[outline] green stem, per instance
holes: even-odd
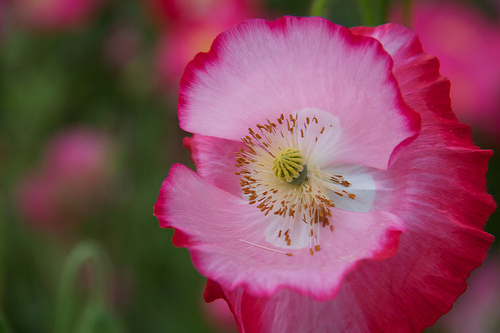
[[[327,10],[328,0],[313,0],[313,2],[311,6],[310,15],[311,16],[319,16],[326,17],[327,15]]]
[[[81,316],[77,322],[76,321],[74,332],[77,333],[90,333],[99,332],[116,333],[120,333],[124,332],[124,328],[120,321],[102,306],[98,305],[88,304],[83,311]]]
[[[93,265],[93,280],[94,284],[91,288],[92,292],[89,298],[95,302],[103,304],[105,302],[107,270],[109,266],[107,258],[104,252],[98,244],[92,241],[85,241],[78,244],[69,255],[63,268],[62,278],[59,289],[56,307],[56,314],[54,326],[54,333],[62,333],[71,332],[78,305],[77,296],[75,290],[78,280],[78,275],[82,267],[87,261],[91,261]]]
[[[370,4],[371,0],[358,0],[358,4],[360,12],[363,25],[368,26],[373,26],[375,25],[375,21],[374,14],[372,8]]]

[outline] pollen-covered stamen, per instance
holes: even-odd
[[[305,161],[299,149],[290,147],[288,147],[280,152],[274,159],[272,169],[275,176],[280,180],[284,181],[288,183],[298,184],[306,179],[307,173],[307,168],[305,165]]]
[[[306,116],[299,120],[299,114],[287,116],[281,115],[275,123],[268,120],[266,124],[256,124],[256,130],[249,128],[249,134],[242,138],[247,147],[237,152],[237,167],[241,170],[235,174],[241,175],[240,182],[243,193],[248,199],[250,204],[255,205],[265,215],[272,213],[284,218],[278,227],[275,237],[281,240],[286,247],[292,246],[295,242],[303,244],[304,238],[300,241],[291,237],[304,237],[308,242],[312,253],[319,251],[319,230],[328,226],[330,230],[334,230],[330,221],[331,215],[331,208],[335,206],[334,199],[335,195],[345,196],[351,199],[356,198],[346,190],[351,184],[340,175],[333,175],[323,171],[316,164],[318,153],[314,154],[315,147],[322,142],[319,138],[332,128],[332,124],[320,124],[316,116],[310,117]],[[292,236],[294,228],[304,223],[308,225],[308,234]]]

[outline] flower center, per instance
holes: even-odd
[[[355,195],[345,191],[351,184],[340,175],[334,175],[322,170],[319,161],[322,155],[321,150],[316,146],[323,144],[320,138],[325,132],[327,127],[333,129],[333,125],[322,126],[316,117],[303,116],[302,122],[298,114],[286,117],[282,114],[275,123],[268,120],[266,124],[256,124],[256,130],[249,128],[249,134],[241,140],[247,145],[237,153],[237,166],[239,170],[236,174],[241,176],[240,183],[243,192],[251,205],[255,205],[266,217],[270,212],[284,219],[273,219],[270,223],[278,223],[277,232],[272,238],[271,242],[276,245],[276,239],[281,239],[285,246],[300,248],[304,241],[308,242],[311,254],[320,250],[319,239],[319,230],[328,226],[333,232],[333,226],[329,220],[332,216],[330,208],[335,207],[332,197],[336,195],[354,199]]]
[[[275,176],[280,180],[284,181],[293,185],[297,185],[301,183],[306,179],[307,175],[307,165],[304,165],[305,161],[299,149],[290,147],[288,147],[282,151],[276,156],[274,160],[272,169]]]

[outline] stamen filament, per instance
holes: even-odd
[[[249,204],[255,205],[266,216],[271,212],[275,215],[283,217],[283,224],[276,235],[287,247],[292,246],[291,231],[296,223],[305,223],[310,225],[310,234],[303,235],[309,239],[311,253],[320,251],[319,237],[320,229],[330,225],[330,230],[335,230],[329,219],[332,217],[331,208],[335,207],[334,199],[329,196],[336,195],[345,197],[355,200],[355,195],[347,191],[351,184],[340,175],[327,173],[314,164],[315,160],[311,157],[321,136],[328,132],[334,126],[326,124],[320,124],[317,117],[307,117],[301,122],[298,114],[285,117],[282,113],[275,123],[270,121],[262,125],[257,123],[256,130],[249,128],[248,133],[242,140],[248,148],[237,152],[236,165],[239,169],[240,181],[243,193],[249,200]],[[262,246],[251,243],[258,247]]]

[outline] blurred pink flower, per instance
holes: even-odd
[[[125,22],[119,22],[109,31],[103,46],[103,55],[107,64],[111,69],[119,71],[125,69],[135,59],[138,54],[142,40],[141,32],[136,27],[129,23]]]
[[[217,34],[236,23],[222,22],[224,23],[214,22],[208,22],[200,25],[182,26],[175,26],[161,37],[157,46],[156,53],[156,65],[160,82],[164,86],[174,93],[177,93],[178,86],[183,72],[186,65],[198,52],[208,51],[212,40]]]
[[[11,0],[14,15],[20,22],[20,24],[27,26],[33,29],[44,31],[63,30],[75,28],[87,22],[97,11],[103,0]]]
[[[499,332],[500,326],[500,258],[497,253],[490,251],[483,265],[473,272],[467,281],[468,285],[467,291],[458,300],[451,311],[438,321],[438,327],[445,328],[447,332],[454,333],[486,333]]]
[[[151,14],[161,26],[165,24],[172,25],[180,24],[183,25],[198,24],[202,21],[209,21],[216,22],[220,20],[226,21],[234,15],[238,16],[242,13],[248,13],[254,11],[257,7],[258,0],[145,0]]]
[[[184,143],[190,148],[198,172],[179,164],[173,165],[161,188],[154,210],[161,227],[175,229],[173,244],[188,248],[194,265],[208,279],[206,301],[224,298],[229,304],[242,332],[410,332],[423,330],[448,311],[466,286],[465,281],[471,271],[482,263],[494,237],[483,231],[485,222],[495,207],[492,197],[487,194],[485,174],[492,151],[482,151],[473,145],[468,126],[457,122],[450,106],[449,81],[439,74],[437,59],[424,52],[415,33],[395,24],[347,29],[320,17],[284,17],[275,21],[249,20],[218,35],[208,53],[200,53],[186,66],[179,90],[178,118],[182,129],[195,135]]]
[[[161,84],[174,93],[177,93],[178,85],[186,64],[199,52],[208,51],[212,41],[221,32],[228,29],[246,19],[257,15],[258,11],[255,1],[227,0],[216,0],[208,1],[192,0],[188,1],[170,0],[168,1],[155,1],[164,5],[166,18],[169,25],[168,29],[164,29],[156,49],[156,65]]]
[[[4,10],[5,3],[4,5],[4,0],[0,0],[0,43],[3,37],[4,25],[4,15],[5,9]]]
[[[91,128],[75,128],[66,130],[54,136],[45,150],[40,168],[33,172],[24,179],[19,189],[18,203],[21,213],[29,222],[42,228],[54,230],[76,223],[89,214],[94,206],[107,199],[114,170],[115,151],[111,139],[107,134]]]
[[[440,72],[450,79],[452,106],[459,120],[468,124],[477,129],[484,130],[498,140],[500,139],[500,25],[490,20],[482,13],[471,5],[458,1],[414,1],[412,27],[419,36],[423,46],[429,53],[437,56],[441,64]]]

